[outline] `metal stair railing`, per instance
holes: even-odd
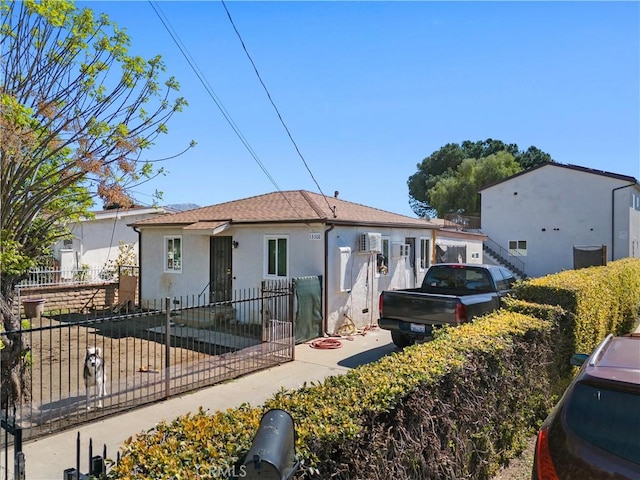
[[[514,255],[509,252],[509,250],[503,247],[489,237],[483,244],[483,249],[492,255],[501,263],[506,267],[511,269],[516,273],[526,278],[525,268],[525,264],[520,255]]]

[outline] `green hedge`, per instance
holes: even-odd
[[[525,438],[539,425],[572,375],[568,360],[575,351],[589,352],[609,332],[617,334],[628,332],[637,319],[640,302],[640,260],[623,260],[601,267],[566,272],[517,283],[514,298],[505,300],[505,309],[456,328],[438,330],[433,341],[417,345],[318,383],[308,384],[296,390],[278,392],[260,408],[246,404],[223,412],[209,413],[201,411],[163,423],[131,440],[123,447],[120,464],[109,471],[110,479],[228,479],[250,446],[263,413],[274,407],[290,412],[295,420],[298,452],[306,464],[296,478],[372,479],[453,478],[487,479],[523,447]]]
[[[549,376],[553,398],[558,398],[565,390],[573,375],[574,371],[570,363],[571,356],[576,353],[575,330],[575,315],[556,305],[548,305],[528,302],[511,297],[503,299],[503,307],[507,310],[546,320],[550,323],[553,349],[548,360],[549,365],[546,371]]]
[[[609,333],[617,335],[629,332],[637,321],[640,304],[640,259],[624,259],[609,263],[607,266],[564,271],[560,273],[517,283],[514,289],[514,296],[527,302],[552,305],[558,305],[575,316],[574,338],[576,351],[588,353]]]
[[[432,342],[414,346],[338,376],[291,391],[281,391],[259,408],[244,405],[237,409],[210,414],[201,411],[168,423],[162,422],[149,432],[139,435],[123,447],[121,463],[110,472],[110,478],[136,479],[163,478],[225,478],[249,448],[262,414],[270,408],[280,408],[290,413],[295,420],[298,453],[307,463],[298,477],[332,478],[490,478],[500,464],[520,450],[531,427],[544,418],[549,407],[550,389],[544,370],[551,350],[551,323],[513,312],[501,311],[458,328],[442,329]]]

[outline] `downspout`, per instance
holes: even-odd
[[[136,227],[132,227],[134,231],[138,234],[138,261],[139,265],[138,276],[138,300],[141,307],[142,304],[142,291],[141,287],[142,283],[141,284],[142,274],[142,251],[141,232]]]
[[[324,273],[323,284],[324,304],[323,327],[323,333],[327,333],[328,327],[328,277],[327,273],[328,269],[328,241],[329,233],[335,228],[335,224],[331,224],[329,228],[325,230],[324,235]]]
[[[614,255],[615,249],[615,191],[633,186],[635,186],[635,183],[630,183],[630,184],[614,188],[611,193],[612,195],[612,200],[611,223],[611,261],[614,261],[615,257]]]

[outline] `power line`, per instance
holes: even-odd
[[[229,114],[219,98],[217,96],[201,71],[183,43],[158,5],[154,5],[153,0],[148,0],[163,25],[168,32],[211,98],[218,108],[227,122],[231,127],[252,157],[256,162],[275,187],[283,196],[295,213],[301,218],[302,217],[284,194],[266,167],[259,158]]]
[[[193,59],[177,33],[175,31],[157,3],[149,0],[150,5],[171,37],[205,89],[220,111],[227,122],[241,141],[247,150],[271,182],[282,195],[294,212],[301,218],[302,217],[277,184],[275,180],[260,159],[233,120],[231,116],[213,90],[205,76],[197,65],[197,62]],[[330,205],[321,190],[320,190],[331,211],[335,214],[335,208]],[[289,136],[293,142],[291,135]],[[275,104],[272,103],[275,109]],[[263,83],[263,87],[266,89]]]
[[[155,2],[148,0],[151,6],[174,42],[178,47],[199,80],[226,120],[247,150],[278,191],[281,191],[275,180],[257,155],[233,120],[231,116],[213,90],[209,83],[184,45],[166,17],[158,5],[154,5]]]
[[[232,18],[224,0],[220,0],[223,6],[230,22],[241,44],[243,49],[249,60],[257,77],[265,92],[278,117],[297,153],[318,189],[322,195],[330,210],[335,214],[335,209],[329,203],[326,196],[322,190],[300,150],[284,120],[279,110],[273,100],[271,95],[260,74],[251,56],[248,51],[244,42]]]

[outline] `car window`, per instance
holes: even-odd
[[[423,285],[430,287],[435,287],[453,289],[468,289],[482,291],[491,291],[492,288],[490,280],[485,269],[481,268],[465,267],[459,267],[441,266],[443,267],[432,266],[425,277]]]
[[[640,395],[625,391],[606,389],[583,383],[578,383],[572,393],[565,410],[565,417],[567,425],[571,430],[588,442],[613,454],[633,462],[640,464],[640,410],[638,406],[640,402]]]
[[[499,268],[493,268],[495,269],[491,269],[491,274],[494,279],[496,286],[497,290],[500,291],[509,289],[508,282],[504,279],[502,274]]]
[[[515,283],[515,278],[512,273],[508,270],[504,268],[500,268],[500,271],[506,283],[507,287],[505,288],[510,289],[512,288],[514,283]]]

